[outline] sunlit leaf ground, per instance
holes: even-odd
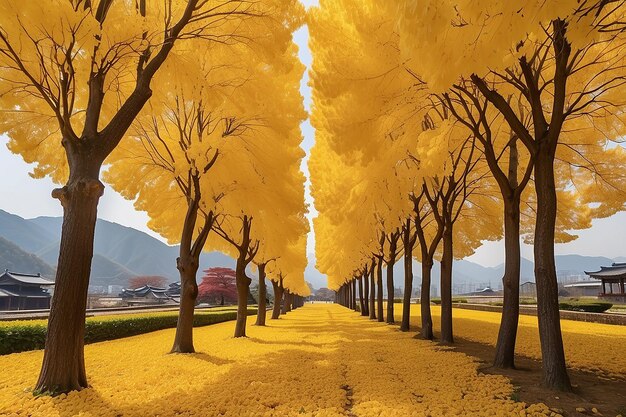
[[[626,356],[624,352],[626,345],[626,326],[602,324],[568,320],[561,320],[563,340],[567,362],[569,367],[591,372],[597,375],[609,378],[626,380]],[[500,321],[500,313],[468,310],[462,309],[454,309],[453,316],[453,323],[455,336],[476,342],[495,345],[497,338]],[[537,326],[537,318],[533,316],[520,315],[516,347],[517,353],[537,360],[541,359],[540,343]],[[440,307],[432,305],[433,323],[434,330],[438,332],[440,320]],[[412,305],[412,316],[411,325],[420,326],[419,305]],[[400,319],[401,304],[395,304],[396,319]]]
[[[415,338],[413,333],[401,333],[394,327],[366,320],[355,313],[333,304],[314,304],[297,310],[263,328],[249,326],[247,339],[232,339],[233,322],[196,329],[196,349],[200,352],[193,355],[167,355],[174,335],[174,329],[86,346],[87,370],[93,388],[54,398],[34,398],[28,390],[35,383],[42,356],[41,350],[0,357],[0,415],[39,416],[176,416],[354,416],[551,415],[546,406],[517,403],[509,399],[513,388],[504,376],[477,373],[478,363],[470,357]]]

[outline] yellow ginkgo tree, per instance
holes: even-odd
[[[203,42],[236,42],[244,21],[255,18],[262,13],[257,3],[247,1],[197,0],[158,2],[139,0],[135,2],[60,0],[41,2],[25,2],[2,0],[0,6],[0,131],[7,134],[11,151],[20,154],[26,162],[35,163],[34,176],[48,176],[63,186],[52,193],[63,205],[62,235],[42,369],[34,392],[59,393],[88,387],[83,354],[86,303],[98,202],[105,188],[99,178],[101,167],[126,134],[135,119],[155,91],[163,89],[153,80],[181,38]],[[238,20],[240,25],[224,24]]]

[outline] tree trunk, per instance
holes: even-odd
[[[283,289],[283,300],[282,305],[281,314],[284,315],[289,311],[288,309],[289,295],[289,290],[287,289]]]
[[[377,277],[377,318],[379,322],[384,322],[384,318],[383,295],[383,277],[382,270],[383,260],[381,257],[378,262],[376,271]]]
[[[394,273],[393,269],[395,264],[397,239],[392,234],[392,238],[390,242],[389,258],[389,262],[387,264],[386,276],[387,292],[387,315],[386,322],[389,324],[394,324],[395,321],[394,316],[394,304],[395,296]]]
[[[403,298],[402,319],[400,329],[402,331],[409,331],[410,327],[410,303],[412,292],[413,279],[412,262],[412,248],[410,244],[410,230],[404,232],[405,236],[403,237],[404,253],[404,287]]]
[[[452,226],[447,219],[443,239],[443,250],[441,264],[441,280],[440,284],[441,294],[441,342],[446,343],[453,343],[452,314],[452,275],[453,253],[453,241]]]
[[[193,344],[193,330],[194,312],[198,291],[196,275],[199,267],[199,257],[213,223],[211,214],[205,218],[205,222],[194,242],[194,235],[201,195],[199,187],[199,180],[197,175],[194,179],[194,188],[193,197],[189,197],[187,211],[184,222],[180,243],[179,256],[176,261],[181,280],[181,294],[176,333],[171,353],[191,353],[195,352]]]
[[[52,195],[60,200],[64,211],[59,255],[56,274],[54,295],[52,299],[48,324],[44,355],[41,371],[34,392],[39,393],[59,394],[88,387],[84,359],[85,314],[91,266],[98,203],[104,189],[99,177],[100,164],[83,170],[74,169],[81,174],[71,175],[66,187],[52,191]]]
[[[287,312],[291,312],[292,310],[293,294],[289,291],[288,290],[285,297],[286,311]]]
[[[376,290],[375,267],[375,263],[373,260],[372,265],[370,272],[370,293],[369,314],[369,318],[376,320]]]
[[[520,242],[520,215],[519,198],[513,197],[504,199],[504,229],[505,251],[505,267],[503,279],[503,307],[499,332],[496,347],[496,352],[493,365],[498,368],[514,368],[516,336],[519,316],[519,294],[521,261]]]
[[[420,300],[421,318],[421,335],[424,339],[431,340],[433,339],[433,328],[431,311],[430,306],[430,299],[431,277],[433,261],[429,256],[426,248],[422,252],[422,280]]]
[[[181,245],[181,251],[180,256],[177,260],[177,266],[181,280],[181,291],[179,313],[174,343],[170,353],[194,353],[193,336],[193,325],[195,305],[198,293],[198,288],[196,278],[198,267],[198,259],[194,259],[189,253],[184,254]]]
[[[357,304],[356,302],[357,298],[356,279],[353,279],[352,284],[352,304],[351,306],[352,310],[356,311],[357,309]]]
[[[274,295],[274,302],[273,306],[271,319],[279,319],[281,312],[281,300],[283,296],[283,290],[280,286],[279,283],[272,280],[271,282],[273,287]]]
[[[367,271],[363,274],[364,298],[364,302],[363,307],[364,307],[361,313],[362,316],[369,316],[370,312],[369,305],[370,301],[369,278]]]
[[[554,245],[557,204],[554,175],[554,163],[555,145],[547,150],[549,143],[545,142],[540,144],[535,163],[535,185],[537,200],[537,211],[534,242],[535,274],[537,293],[538,322],[542,353],[543,377],[544,384],[550,388],[566,391],[571,391],[571,386],[566,366],[560,323],[558,296],[558,288],[554,255]]]
[[[363,278],[361,275],[358,279],[359,299],[359,306],[361,314],[362,315],[363,315],[364,307],[363,285]]]
[[[255,325],[260,326],[265,326],[266,319],[267,305],[266,306],[267,300],[267,294],[265,278],[265,263],[258,265],[259,275],[259,285],[258,306],[257,317]]]
[[[237,316],[234,336],[235,338],[242,337],[246,337],[246,327],[248,308],[248,297],[251,279],[246,276],[245,267],[245,258],[247,250],[241,252],[237,260],[236,269],[236,281],[238,300]]]

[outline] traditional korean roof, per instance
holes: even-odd
[[[4,272],[0,277],[0,285],[20,285],[43,286],[51,286],[55,285],[54,281],[44,278],[39,273],[35,274],[28,274],[9,271],[6,268]]]
[[[589,272],[585,271],[586,274],[593,278],[600,279],[602,278],[626,276],[626,263],[613,263],[612,266],[607,266],[609,267],[602,266],[600,270],[595,272]]]
[[[579,282],[567,284],[564,285],[565,288],[600,288],[602,284],[598,281],[581,281],[583,282]]]
[[[123,289],[121,295],[124,299],[125,297],[132,298],[143,298],[149,295],[162,299],[167,299],[170,297],[166,294],[167,290],[166,288],[155,287],[148,285],[135,289]]]
[[[168,288],[166,293],[170,296],[179,296],[181,293],[181,282],[173,282],[175,283],[170,283]]]

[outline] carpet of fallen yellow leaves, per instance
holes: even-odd
[[[624,352],[626,345],[626,326],[613,325],[567,320],[561,320],[561,324],[565,353],[568,367],[590,372],[608,378],[626,379],[626,356]],[[457,308],[453,309],[453,323],[455,337],[492,345],[496,344],[501,317],[500,313],[469,310]],[[541,356],[540,343],[538,333],[537,317],[524,315],[520,315],[517,337],[516,350],[518,354],[540,360]],[[420,305],[411,305],[411,325],[420,326]],[[440,307],[432,305],[433,325],[435,331],[439,331],[440,319]],[[401,311],[401,304],[395,304],[395,311]],[[396,314],[397,320],[401,318]]]
[[[366,320],[357,313],[333,304],[313,304],[299,309],[278,320],[271,320],[266,328],[249,326],[247,339],[232,339],[233,322],[196,329],[195,345],[199,353],[188,355],[167,355],[174,336],[174,329],[86,346],[87,371],[92,388],[64,396],[35,398],[29,390],[35,383],[42,357],[42,351],[19,353],[0,357],[0,415],[17,416],[234,416],[495,416],[556,415],[543,405],[527,405],[509,400],[513,386],[502,376],[478,374],[476,362],[468,356],[442,348],[430,342],[414,339],[414,333],[401,333],[394,327]]]

